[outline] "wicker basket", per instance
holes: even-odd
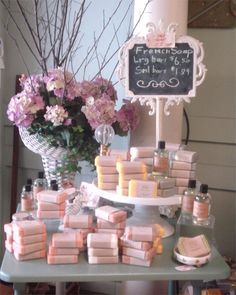
[[[41,136],[37,134],[32,135],[28,132],[26,128],[20,127],[19,129],[19,133],[24,144],[28,149],[35,153],[39,154],[42,158],[43,165],[45,173],[45,176],[49,186],[52,179],[58,180],[57,181],[59,188],[74,185],[75,176],[76,172],[72,173],[65,170],[62,172],[58,172],[58,168],[64,167],[69,162],[64,159],[66,155],[66,150],[60,147],[56,147],[50,146],[48,142]],[[77,161],[76,159],[73,161]]]

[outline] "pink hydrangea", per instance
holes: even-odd
[[[116,118],[119,123],[120,127],[124,130],[123,131],[135,130],[138,125],[140,120],[138,108],[135,104],[133,104],[129,101],[128,100],[124,100],[125,103],[121,108],[116,114]]]
[[[68,112],[63,108],[64,107],[59,105],[56,105],[52,106],[47,106],[46,109],[46,113],[44,116],[44,117],[46,121],[50,121],[52,122],[54,126],[58,126],[63,124],[63,123],[68,117]]]
[[[40,110],[44,109],[45,104],[42,97],[38,95],[29,94],[24,91],[12,97],[9,104],[8,105],[7,113],[9,120],[14,122],[17,126],[28,127],[30,126],[32,122],[35,117],[35,114]]]
[[[85,115],[91,127],[94,129],[100,125],[101,124],[112,124],[116,121],[115,112],[115,105],[114,101],[110,100],[109,96],[107,94],[103,94],[102,97],[97,99],[92,102],[88,103],[84,106],[83,106],[81,110]]]
[[[22,90],[29,94],[35,93],[39,93],[39,91],[43,81],[42,79],[42,75],[32,75],[28,77],[24,75],[21,75],[20,79],[19,79]]]

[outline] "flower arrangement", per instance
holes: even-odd
[[[124,103],[119,110],[115,110],[117,98],[117,94],[115,89],[110,81],[98,76],[92,81],[85,80],[81,82],[77,82],[73,74],[60,68],[48,70],[47,74],[40,74],[27,76],[21,75],[20,82],[23,91],[13,96],[10,100],[7,111],[8,118],[17,126],[27,128],[30,134],[38,134],[44,138],[51,146],[64,148],[67,151],[66,156],[67,158],[84,160],[93,165],[94,158],[98,153],[99,146],[94,137],[94,130],[101,124],[110,124],[114,129],[115,133],[122,136],[135,129],[139,121],[138,111],[135,105],[131,104],[129,100],[124,100]],[[71,168],[71,170],[75,170],[76,165]]]

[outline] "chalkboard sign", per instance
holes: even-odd
[[[194,96],[195,92],[194,75],[195,75],[194,56],[194,49],[187,43],[176,43],[174,48],[148,48],[146,44],[134,44],[128,53],[128,89],[135,95],[148,95],[167,96],[172,95],[179,96]]]

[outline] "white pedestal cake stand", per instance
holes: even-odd
[[[93,190],[94,194],[101,197],[114,202],[135,205],[133,212],[133,216],[127,220],[127,224],[131,225],[140,225],[155,224],[159,224],[163,226],[165,230],[165,234],[164,237],[169,237],[174,233],[174,229],[172,225],[171,225],[165,220],[161,217],[157,206],[168,205],[176,205],[181,204],[181,195],[175,195],[170,197],[164,198],[158,197],[150,198],[146,198],[130,197],[119,195],[114,191],[110,190],[104,190],[98,189],[96,185],[92,184],[87,184],[93,186]]]

